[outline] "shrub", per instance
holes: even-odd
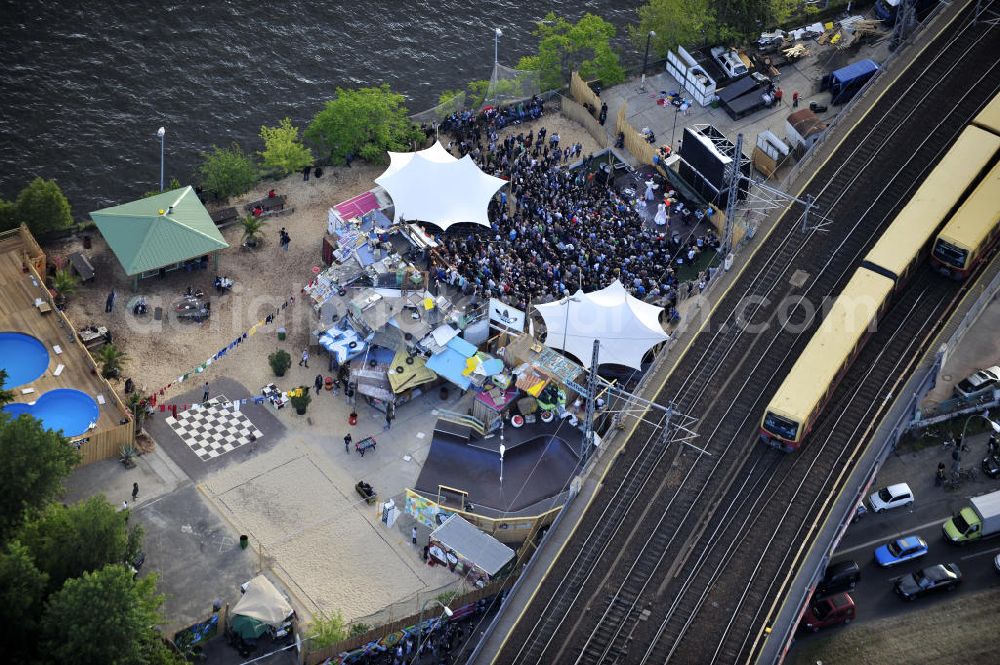
[[[279,349],[268,356],[269,363],[276,376],[284,376],[284,375],[291,365],[291,356],[287,351]]]

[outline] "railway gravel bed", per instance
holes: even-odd
[[[787,457],[756,444],[755,430],[763,407],[815,329],[810,314],[843,286],[864,254],[933,165],[979,108],[1000,89],[1000,70],[993,47],[1000,29],[973,25],[963,15],[921,53],[825,163],[806,189],[833,223],[823,232],[800,233],[795,216],[787,214],[716,308],[707,326],[694,340],[655,400],[697,420],[695,444],[710,454],[672,442],[678,418],[661,417],[656,424],[641,423],[605,479],[603,487],[495,660],[499,663],[626,662],[742,662],[753,657],[756,641],[783,574],[851,462],[850,453],[906,364],[949,309],[960,289],[921,268],[897,299],[839,389],[802,451]]]

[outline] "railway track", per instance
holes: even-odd
[[[697,338],[655,401],[701,418],[700,434],[710,456],[671,449],[674,427],[669,418],[640,425],[606,479],[605,489],[586,516],[497,658],[497,662],[735,662],[751,654],[750,631],[771,597],[778,566],[787,561],[795,538],[815,514],[864,415],[860,406],[848,408],[827,436],[818,428],[804,450],[789,458],[756,445],[751,435],[766,398],[809,337],[798,326],[777,326],[777,334],[752,334],[758,325],[776,327],[785,312],[766,297],[784,299],[793,325],[807,321],[806,299],[834,291],[921,178],[990,93],[975,88],[956,97],[956,79],[996,88],[1000,81],[986,28],[973,28],[959,18],[948,35],[918,58],[919,73],[904,73],[896,85],[903,93],[884,97],[838,150],[839,159],[822,167],[814,195],[839,223],[831,235],[775,232],[748,267],[749,284],[726,297],[712,326]],[[937,290],[955,292],[955,285],[915,283],[890,312],[912,313],[897,326],[898,339],[911,344],[948,298]],[[866,353],[885,353],[870,366],[859,362],[844,384],[868,387],[852,395],[858,405],[891,380],[910,347],[880,347],[877,333]],[[728,611],[727,621],[697,622],[706,605]],[[913,293],[927,293],[928,310],[901,309]],[[785,278],[797,270],[806,271],[808,288],[790,286]],[[782,520],[767,539],[755,534],[777,515]],[[857,383],[861,366],[869,371],[867,382]],[[769,583],[750,583],[748,573]],[[725,535],[711,525],[725,523]],[[900,169],[900,154],[910,154]],[[947,91],[936,87],[950,79]],[[715,654],[700,650],[713,644]]]

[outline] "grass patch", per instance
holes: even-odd
[[[675,275],[679,282],[683,282],[691,280],[696,280],[700,272],[705,271],[711,266],[721,264],[721,260],[717,251],[709,249],[706,249],[696,256],[693,263],[688,264],[685,258],[685,263],[680,266],[675,265]],[[680,251],[686,253],[686,247]]]
[[[953,665],[957,663],[997,663],[997,646],[991,636],[995,635],[997,626],[997,609],[1000,605],[1000,588],[937,602],[930,598],[916,601],[911,609],[898,616],[880,619],[849,627],[829,635],[798,644],[789,653],[786,662],[792,665],[815,665],[819,660],[825,665],[882,665],[889,663],[912,665]]]

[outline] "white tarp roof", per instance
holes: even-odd
[[[390,159],[390,164],[380,177],[385,177],[398,171],[410,163],[414,156],[418,155],[431,161],[439,163],[451,163],[459,160],[446,150],[438,140],[431,147],[420,151],[403,153],[388,151]]]
[[[643,355],[652,347],[669,338],[658,321],[662,308],[644,302],[629,294],[619,280],[604,289],[586,294],[579,290],[572,296],[552,303],[535,305],[545,322],[548,333],[546,343],[550,348],[561,349],[574,356],[584,367],[589,368],[594,338],[600,340],[599,360],[600,364],[613,363],[640,369]],[[565,348],[562,347],[565,330]]]
[[[392,199],[394,207],[394,222],[406,221],[432,223],[444,230],[453,224],[467,222],[490,227],[487,213],[490,200],[507,181],[484,173],[468,155],[458,161],[436,143],[437,147],[409,154],[390,153],[391,165],[375,182],[384,188]]]
[[[266,577],[259,575],[249,582],[245,593],[232,609],[232,614],[247,616],[258,620],[264,623],[275,626],[281,624],[293,611],[289,603]]]
[[[442,544],[446,549],[452,550],[465,559],[469,561],[492,577],[498,573],[516,554],[513,550],[488,534],[486,534],[457,514],[453,514],[431,533],[430,539]]]

